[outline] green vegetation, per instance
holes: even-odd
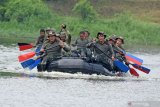
[[[86,0],[81,0],[74,6],[73,11],[76,11],[74,12],[79,13],[81,16],[82,20],[89,21],[89,22],[94,20],[96,18],[97,14],[95,10],[94,10],[92,5],[91,5],[90,1]]]
[[[86,29],[90,31],[92,37],[96,37],[95,36],[98,31],[102,31],[106,32],[108,36],[112,34],[120,35],[124,37],[127,43],[125,44],[154,45],[160,45],[160,35],[159,37],[160,31],[160,25],[158,24],[147,21],[142,21],[142,20],[138,18],[130,12],[124,12],[116,14],[113,15],[108,18],[102,16],[97,9],[99,7],[98,3],[95,10],[92,8],[91,4],[96,5],[92,2],[90,5],[89,1],[88,4],[91,8],[84,8],[81,3],[81,6],[80,4],[82,1],[85,2],[88,0],[83,0],[79,2],[75,2],[78,4],[74,6],[73,10],[71,9],[72,12],[80,13],[81,18],[72,15],[72,16],[67,15],[65,16],[61,15],[55,10],[52,11],[51,7],[46,5],[44,1],[38,0],[13,0],[6,0],[8,1],[3,0],[3,3],[0,4],[0,11],[2,11],[0,17],[0,43],[5,42],[5,43],[28,42],[34,42],[35,38],[38,36],[40,28],[53,27],[55,28],[57,32],[60,30],[60,24],[65,23],[68,27],[74,39],[78,36],[79,31]],[[86,14],[83,10],[83,8],[87,10],[86,12],[90,14],[89,16],[85,15]],[[96,17],[97,13],[94,11],[97,10],[98,14],[100,14],[99,17]],[[56,2],[61,4],[61,0]],[[93,20],[91,21],[85,21],[85,19],[88,20]],[[64,0],[64,3],[68,1]],[[83,12],[85,13],[81,13],[81,11]],[[64,9],[65,11],[65,6]]]

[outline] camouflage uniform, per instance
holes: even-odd
[[[62,56],[62,49],[59,44],[60,43],[56,41],[53,43],[50,42],[46,43],[46,45],[42,48],[46,51],[43,53],[44,54],[40,56],[43,57],[41,64],[38,66],[40,71],[45,71],[51,62],[55,60],[60,59]]]
[[[66,42],[69,46],[71,42],[71,35],[69,31],[65,28],[62,28],[60,32],[58,33],[62,34],[60,33],[65,32],[66,34]]]
[[[80,55],[84,57],[85,57],[87,53],[87,49],[86,46],[90,41],[88,39],[84,39],[78,38],[75,42],[76,47],[77,45],[77,50]]]
[[[64,57],[69,56],[70,56],[70,51],[71,49],[69,45],[65,42],[64,43],[64,48],[62,50],[62,54]]]
[[[126,59],[123,53],[124,52],[126,51],[121,47],[115,46],[114,44],[113,49],[115,54],[115,58],[122,62],[125,61],[126,61]]]
[[[44,42],[45,36],[39,36],[37,39],[35,44],[37,47],[42,46],[43,42]]]
[[[45,36],[39,36],[36,41],[35,46],[36,46],[36,50],[34,51],[39,52],[42,47],[43,43],[45,40]]]
[[[64,48],[62,50],[62,55],[65,56],[70,56],[70,52],[71,48],[70,47],[66,42],[66,35],[68,35],[64,32],[61,32],[59,36],[60,36],[61,41],[65,42],[64,43]]]
[[[94,57],[96,61],[96,62],[100,63],[105,67],[111,71],[113,71],[113,61],[111,59],[112,56],[114,56],[114,53],[112,48],[111,45],[107,45],[106,43],[102,44],[98,42],[94,43],[91,43],[86,46],[88,47],[92,50]]]

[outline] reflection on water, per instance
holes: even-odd
[[[159,86],[160,78],[160,55],[158,54],[141,53],[137,52],[133,54],[137,56],[144,60],[144,66],[152,69],[149,75],[143,73],[139,71],[137,71],[141,76],[140,78],[124,77],[126,78],[116,77],[111,77],[92,75],[73,74],[55,73],[39,73],[37,74],[36,70],[31,71],[23,70],[18,61],[17,58],[18,55],[22,54],[22,52],[19,52],[17,47],[8,48],[0,45],[0,71],[7,72],[7,71],[18,72],[24,72],[30,76],[8,78],[4,77],[0,77],[0,107],[26,107],[30,106],[37,107],[64,107],[62,106],[69,107],[80,107],[84,106],[89,107],[119,107],[129,107],[127,102],[138,101],[160,101],[160,84]]]

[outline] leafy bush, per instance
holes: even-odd
[[[89,0],[79,0],[78,4],[77,2],[73,9],[74,12],[80,14],[81,18],[84,20],[91,21],[95,19],[97,15],[96,11],[94,9]]]
[[[51,17],[51,14],[49,10],[45,4],[42,0],[9,0],[5,7],[3,9],[3,7],[0,9],[3,13],[4,17],[3,18],[5,19],[2,19],[8,21],[15,20],[19,22],[23,22],[26,18],[33,16],[35,16],[41,19],[45,19],[47,17]]]

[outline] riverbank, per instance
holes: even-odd
[[[19,20],[21,19],[14,20],[14,15],[18,15],[17,14],[21,16],[22,15],[20,14],[25,12],[14,11],[18,13],[16,13],[11,17],[10,21],[0,21],[0,43],[11,44],[19,42],[35,42],[35,39],[38,37],[39,33],[39,29],[44,28],[50,27],[55,29],[57,33],[58,32],[60,31],[60,26],[63,22],[64,23],[68,26],[67,27],[71,33],[73,39],[77,38],[81,30],[88,30],[91,34],[92,38],[96,37],[97,32],[99,31],[103,31],[107,34],[107,38],[108,37],[113,34],[124,37],[126,46],[137,44],[135,45],[155,46],[159,46],[160,44],[160,35],[159,37],[160,31],[160,24],[147,21],[140,19],[132,13],[128,12],[119,13],[109,17],[105,18],[99,14],[94,20],[90,21],[85,21],[81,19],[81,18],[74,15],[70,16],[65,16],[60,14],[56,14],[59,13],[50,9],[48,5],[43,2],[40,0],[38,0],[42,2],[35,2],[33,5],[32,0],[30,0],[29,5],[24,4],[20,1],[21,5],[24,5],[23,9],[27,9],[26,12],[30,12],[29,10],[39,10],[39,13],[34,13],[37,11],[33,11],[34,14],[20,21]],[[13,4],[12,8],[16,9],[17,5],[14,1],[12,4]],[[12,10],[10,6],[8,6],[8,11],[11,12]],[[39,8],[39,4],[42,7],[44,8]],[[48,17],[46,13],[46,11],[48,13]],[[11,16],[12,14],[7,13]],[[28,6],[31,5],[31,7]]]
[[[50,24],[48,19],[48,25],[47,23],[44,25],[45,22],[41,23],[32,23],[36,20],[32,20],[29,24],[28,22],[24,22],[23,24],[16,22],[0,22],[0,28],[1,26],[0,34],[0,38],[4,38],[0,40],[1,43],[9,43],[24,42],[34,42],[36,37],[38,37],[39,31],[40,28],[46,28],[47,26],[51,26],[55,28],[57,32],[60,31],[60,27],[59,27],[61,23],[66,23],[71,33],[73,38],[77,38],[79,33],[79,31],[86,29],[90,31],[91,35],[91,37],[95,37],[97,32],[99,31],[103,31],[109,36],[113,34],[119,35],[124,37],[125,39],[126,44],[130,44],[149,45],[160,45],[160,35],[159,37],[160,31],[160,25],[158,24],[143,22],[139,20],[134,19],[133,17],[128,14],[121,14],[109,19],[99,19],[94,22],[88,23],[90,22],[85,22],[78,18],[74,17],[62,17],[58,16],[54,21],[56,23]],[[4,25],[9,27],[3,27]],[[14,23],[15,26],[11,25]],[[44,27],[40,27],[41,26],[42,26]]]

